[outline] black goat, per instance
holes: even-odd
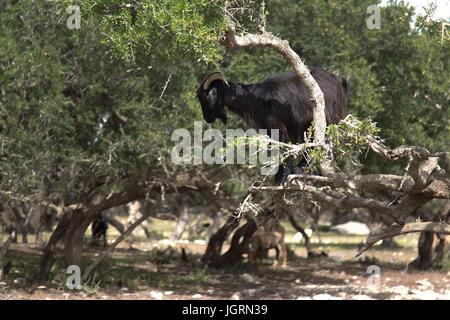
[[[313,107],[308,90],[294,72],[288,72],[273,76],[254,84],[237,84],[225,80],[222,74],[218,72],[207,74],[196,93],[202,107],[203,117],[206,122],[211,123],[218,119],[222,120],[225,125],[227,120],[225,106],[231,111],[239,115],[251,129],[279,129],[280,140],[284,142],[300,143],[304,141],[304,135],[313,120]],[[312,68],[310,71],[323,92],[326,106],[326,119],[328,124],[336,124],[346,116],[347,96],[347,84],[345,79],[318,68]]]
[[[107,248],[107,232],[108,226],[107,219],[102,215],[101,215],[93,221],[91,226],[92,236],[92,243],[96,245],[99,245],[100,241],[102,241],[102,245]]]
[[[210,124],[218,118],[226,124],[225,106],[231,111],[241,116],[249,127],[256,129],[280,129],[280,140],[295,143],[304,141],[304,133],[311,124],[313,117],[313,108],[308,91],[294,72],[288,72],[268,78],[256,84],[237,84],[225,80],[221,73],[215,72],[206,76],[197,92],[202,108],[204,120]],[[324,93],[327,123],[337,123],[346,116],[347,94],[347,83],[344,79],[319,68],[312,68],[311,73]]]

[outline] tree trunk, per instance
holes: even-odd
[[[189,218],[189,214],[187,205],[183,203],[180,211],[179,216],[175,230],[171,236],[170,239],[173,241],[179,240],[181,239],[184,232],[188,223]]]
[[[229,217],[225,223],[215,234],[211,236],[210,240],[208,242],[207,248],[202,258],[202,262],[208,265],[213,264],[220,257],[222,250],[223,244],[226,240],[229,235],[239,226],[239,220],[234,217]]]
[[[5,242],[0,249],[0,281],[2,280],[5,274],[4,273],[4,258],[6,255],[8,250],[16,235],[16,233],[14,230],[9,236]]]
[[[408,269],[426,270],[430,268],[434,265],[437,265],[441,263],[445,257],[446,239],[447,235],[443,233],[427,232],[421,232],[418,243],[418,257],[410,263],[408,265]],[[450,219],[450,201],[447,201],[441,209],[439,214],[434,216],[430,213],[427,212],[420,215],[428,221],[439,221],[442,223],[448,223]],[[435,240],[439,243],[434,247]]]
[[[66,232],[64,236],[64,257],[66,266],[75,265],[81,267],[82,255],[84,242],[83,241],[84,235],[89,226],[93,219],[93,215],[91,213],[90,215],[86,213],[81,210],[77,210],[73,212],[71,221],[70,221]]]
[[[424,270],[428,269],[432,266],[433,258],[433,252],[434,232],[421,232],[418,243],[418,257],[410,263],[408,265],[408,269]]]
[[[72,215],[72,211],[66,211],[62,216],[60,221],[57,226],[55,230],[52,234],[44,250],[43,256],[42,256],[39,268],[34,278],[35,283],[38,284],[43,282],[47,280],[51,269],[55,261],[55,250],[56,252],[58,242],[62,239],[67,230],[69,226],[70,219]]]
[[[250,220],[238,229],[234,234],[232,238],[230,247],[228,251],[224,255],[219,257],[214,265],[219,267],[229,265],[234,265],[238,263],[242,260],[242,256],[245,252],[249,241],[257,229],[256,221]]]
[[[212,220],[213,218],[213,222],[209,227],[207,233],[207,240],[209,241],[213,235],[214,234],[215,234],[220,227],[223,221],[223,216],[221,212],[214,212],[213,215]]]
[[[294,228],[297,231],[301,233],[303,237],[305,242],[305,246],[307,251],[307,257],[310,258],[314,256],[316,256],[315,255],[312,250],[309,237],[303,228],[298,224],[293,215],[291,212],[288,212],[288,217],[291,224]]]

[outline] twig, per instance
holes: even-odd
[[[159,97],[159,99],[163,100],[164,101],[162,98],[167,88],[172,76],[172,71],[169,75],[167,80],[166,81],[162,91]]]

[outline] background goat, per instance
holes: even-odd
[[[107,247],[107,233],[108,225],[106,217],[102,214],[100,216],[93,221],[91,226],[92,236],[92,243],[95,245],[99,245],[100,243],[104,246],[102,247]]]
[[[250,262],[254,263],[256,268],[259,260],[266,256],[268,250],[272,249],[276,249],[276,255],[274,263],[274,266],[278,264],[279,257],[281,251],[282,259],[282,266],[286,266],[287,262],[287,251],[284,238],[285,234],[285,228],[280,224],[275,224],[272,226],[264,225],[258,228],[258,229],[253,235],[250,240],[248,250],[248,258]]]

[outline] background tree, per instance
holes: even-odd
[[[215,1],[205,0],[145,1],[97,0],[53,2],[44,1],[18,2],[9,0],[2,3],[0,37],[4,44],[0,49],[0,130],[2,142],[0,152],[0,186],[2,202],[21,201],[60,211],[61,218],[48,244],[41,271],[41,278],[48,273],[56,243],[64,241],[66,263],[79,263],[83,236],[90,222],[103,210],[141,198],[160,199],[164,193],[179,190],[194,177],[201,186],[203,182],[196,174],[198,168],[173,166],[169,160],[171,147],[170,134],[176,128],[191,128],[194,119],[201,120],[200,110],[195,95],[196,88],[207,69],[222,69],[227,75],[242,82],[259,80],[270,74],[291,68],[276,53],[260,49],[236,52],[222,47],[217,40],[233,19],[237,32],[259,32],[261,10],[268,12],[266,28],[288,40],[295,51],[305,58],[307,66],[318,65],[348,78],[351,87],[350,111],[360,118],[373,117],[390,145],[417,144],[435,151],[447,151],[450,138],[448,76],[449,72],[448,41],[444,42],[429,28],[419,23],[412,29],[413,9],[401,2],[394,2],[382,9],[383,23],[381,30],[367,30],[364,13],[371,1],[307,1],[271,0],[261,9],[262,1]],[[234,175],[216,175],[216,181],[225,180],[222,186],[236,198],[242,198],[254,171],[234,169]],[[83,25],[80,30],[67,30],[65,7],[69,4],[80,5]],[[364,173],[386,167],[384,163],[371,157],[362,160]],[[389,165],[387,170],[401,175],[406,162],[401,160],[398,165]]]

